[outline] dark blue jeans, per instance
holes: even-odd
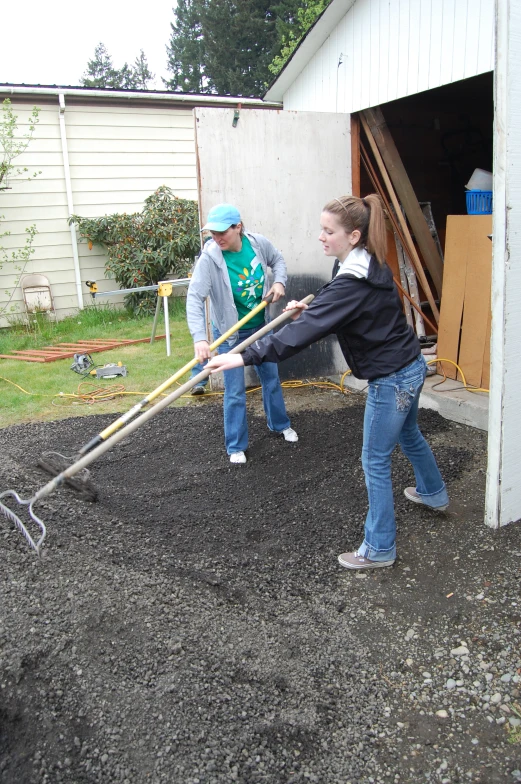
[[[412,464],[416,480],[416,489],[425,504],[434,508],[448,504],[448,495],[433,454],[418,427],[417,420],[419,399],[426,375],[426,362],[420,354],[415,360],[401,370],[370,382],[365,409],[362,460],[368,494],[369,508],[365,524],[365,539],[359,550],[360,554],[372,560],[389,560],[396,557],[396,527],[391,476],[391,456],[397,443]]]

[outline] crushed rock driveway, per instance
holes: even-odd
[[[414,482],[411,467],[397,450],[393,459],[399,557],[394,567],[357,575],[338,566],[337,554],[360,543],[367,503],[360,457],[364,398],[310,388],[285,393],[299,444],[288,444],[267,430],[257,397],[249,398],[250,447],[246,466],[230,465],[223,449],[221,402],[204,398],[160,414],[92,466],[92,478],[100,493],[98,503],[87,503],[67,488],[58,489],[37,506],[49,529],[42,559],[38,559],[12,524],[0,518],[0,781],[9,784],[220,784],[227,782],[282,784],[495,783],[521,781],[521,543],[518,523],[494,532],[483,525],[487,434],[422,410],[419,422],[437,457],[451,495],[449,512],[440,515],[406,501],[401,490]],[[52,448],[71,456],[114,418],[96,415],[48,423],[13,426],[0,431],[0,492],[11,488],[28,498],[49,479],[35,466],[38,455]]]

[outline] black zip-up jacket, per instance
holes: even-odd
[[[335,333],[347,363],[355,378],[370,380],[388,375],[404,367],[415,359],[420,353],[420,344],[403,313],[399,296],[395,287],[391,270],[385,263],[382,267],[373,255],[370,262],[367,278],[357,278],[349,274],[338,275],[319,290],[314,300],[300,316],[274,334],[257,341],[242,353],[244,365],[256,365],[266,362],[281,362],[328,335]],[[337,259],[333,273],[339,268]]]

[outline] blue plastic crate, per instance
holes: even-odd
[[[492,214],[492,191],[472,190],[468,190],[466,193],[466,199],[467,213],[470,215],[485,214]]]

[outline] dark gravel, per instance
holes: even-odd
[[[398,452],[394,460],[399,558],[394,568],[356,576],[337,565],[337,553],[360,544],[367,501],[360,462],[362,398],[314,390],[285,395],[300,442],[291,446],[267,431],[257,400],[250,401],[251,444],[247,466],[230,466],[222,446],[221,405],[210,399],[160,414],[92,467],[93,479],[101,494],[98,503],[83,502],[70,490],[58,489],[37,507],[49,527],[44,556],[39,560],[5,518],[1,517],[0,734],[0,781],[12,784],[154,783],[217,784],[224,782],[364,784],[371,782],[483,782],[521,782],[521,748],[517,718],[521,675],[520,525],[492,531],[483,524],[487,434],[421,411],[420,424],[433,447],[451,494],[450,514],[437,515],[407,502],[400,491],[414,481],[409,464]],[[95,416],[0,430],[0,490],[13,488],[27,498],[49,479],[34,465],[41,452],[55,448],[71,454],[114,418]]]

